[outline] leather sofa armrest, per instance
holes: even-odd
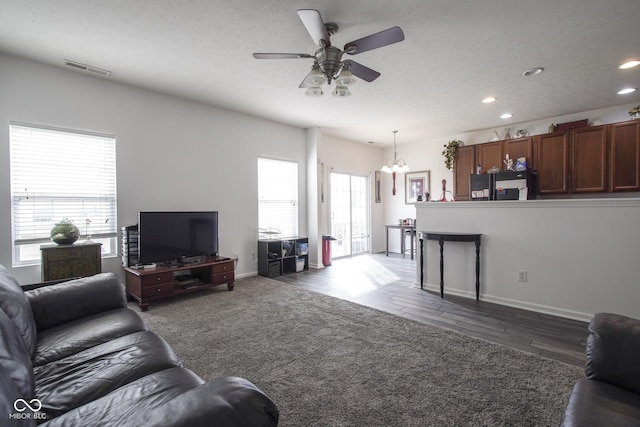
[[[124,286],[114,273],[101,273],[96,275],[64,282],[27,291],[25,293],[31,305],[33,315],[38,332],[61,324],[94,314],[118,308],[126,307],[126,296]]]
[[[248,380],[237,377],[221,377],[205,383],[190,390],[165,403],[161,407],[145,413],[145,425],[149,426],[194,427],[207,427],[211,426],[222,427],[250,426],[255,427],[276,427],[279,419],[279,412],[275,404],[264,393]]]
[[[626,316],[608,313],[597,313],[590,322],[589,327],[590,334],[588,338],[586,351],[587,361],[585,371],[587,378],[606,382],[618,386],[636,393],[640,393],[640,338],[640,321]]]

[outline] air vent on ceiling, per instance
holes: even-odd
[[[104,77],[108,77],[111,75],[111,71],[91,66],[73,61],[64,59],[64,64],[77,70],[82,71],[88,72],[100,75]]]

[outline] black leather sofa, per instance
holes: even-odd
[[[0,265],[0,426],[21,426],[38,425],[51,426],[277,426],[279,414],[277,407],[263,392],[247,380],[236,377],[219,378],[206,382],[192,372],[184,368],[168,344],[160,337],[149,330],[138,314],[127,308],[124,287],[115,274],[106,273],[24,291],[6,269]]]
[[[590,322],[586,353],[587,359],[585,371],[587,377],[581,380],[574,386],[564,415],[563,426],[640,426],[640,321],[621,315],[606,313],[597,313]]]

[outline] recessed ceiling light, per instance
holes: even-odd
[[[636,88],[625,88],[623,89],[618,91],[617,93],[621,95],[626,94],[628,94],[636,91]]]
[[[540,67],[536,67],[527,70],[522,73],[522,75],[526,77],[536,75],[542,73],[544,70],[544,68]]]
[[[496,101],[497,99],[496,97],[490,96],[491,97],[487,97],[482,100],[482,103],[491,103]]]
[[[500,118],[505,119],[507,119],[513,117],[513,114],[511,113],[505,113],[501,115]]]
[[[640,65],[640,60],[635,60],[624,63],[618,67],[621,69],[626,69],[635,67],[639,65]]]

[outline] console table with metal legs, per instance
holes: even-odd
[[[472,233],[446,232],[420,231],[418,235],[420,242],[420,281],[421,289],[423,289],[424,279],[425,251],[424,246],[424,240],[431,240],[439,242],[440,250],[440,289],[441,299],[444,295],[444,241],[457,242],[475,242],[476,252],[476,300],[479,300],[479,292],[480,284],[479,280],[480,274],[480,254],[481,238],[482,234]]]

